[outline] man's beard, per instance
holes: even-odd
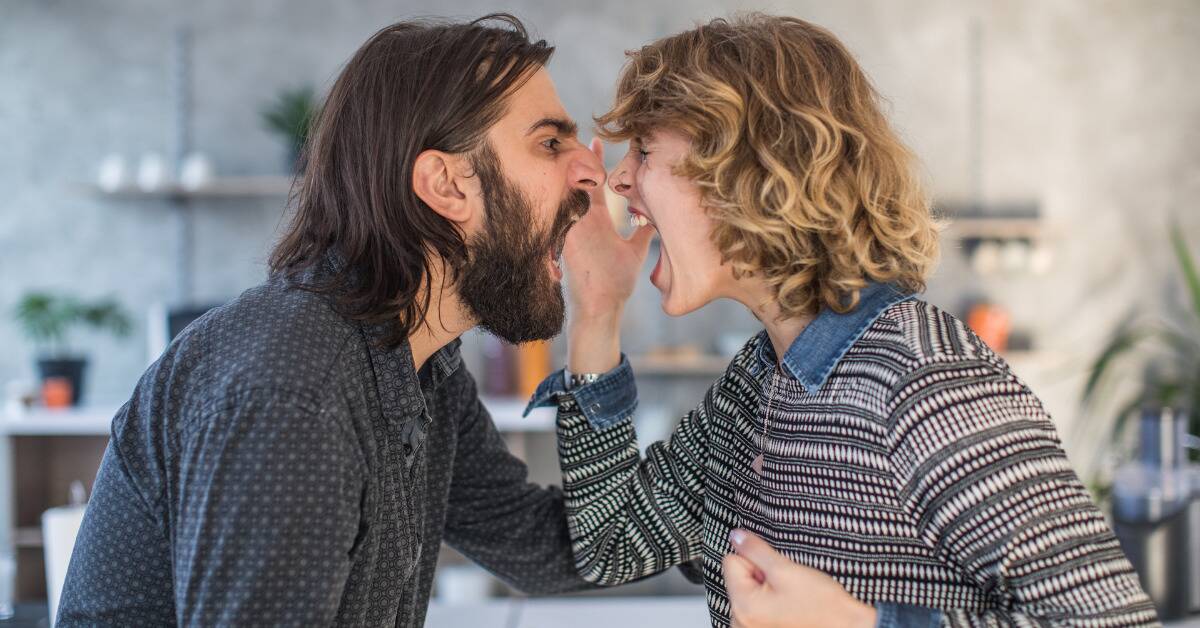
[[[460,298],[474,319],[487,331],[513,344],[553,338],[561,331],[565,316],[565,305],[561,286],[550,274],[546,264],[552,255],[556,260],[561,254],[567,232],[574,221],[588,210],[590,201],[586,191],[574,190],[560,205],[552,225],[545,231],[537,231],[533,205],[515,184],[504,177],[494,151],[485,143],[471,163],[479,178],[485,205],[485,228],[468,241],[467,258],[459,268],[457,283]]]

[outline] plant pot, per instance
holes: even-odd
[[[58,358],[50,359],[38,359],[37,364],[40,382],[44,382],[49,378],[56,377],[66,379],[70,384],[72,393],[71,400],[71,405],[75,406],[79,405],[82,398],[84,379],[87,363],[86,358]]]

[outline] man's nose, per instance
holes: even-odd
[[[591,192],[590,191],[600,188],[606,180],[606,175],[603,164],[598,156],[586,147],[581,147],[571,165],[569,173],[571,186]]]

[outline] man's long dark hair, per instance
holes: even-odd
[[[450,153],[466,153],[480,147],[489,128],[504,115],[506,98],[551,58],[554,49],[543,40],[531,41],[523,24],[510,14],[492,14],[466,24],[407,20],[379,30],[354,54],[332,87],[305,149],[305,169],[293,192],[293,214],[269,261],[272,274],[283,274],[301,288],[332,296],[339,312],[353,319],[390,325],[382,343],[395,347],[413,333],[426,319],[433,287],[429,256],[434,254],[452,262],[466,258],[466,244],[461,230],[428,207],[413,191],[412,175],[415,158],[424,150],[435,149]],[[305,273],[336,258],[336,273]],[[458,264],[446,264],[452,282]]]

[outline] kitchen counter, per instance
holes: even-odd
[[[459,604],[431,603],[425,624],[427,628],[558,628],[566,626],[573,628],[692,628],[710,625],[704,596],[596,598],[548,598],[544,599],[498,598],[482,602]],[[1200,614],[1190,618],[1164,624],[1164,628],[1200,628]]]
[[[665,628],[709,626],[709,618],[704,596],[688,596],[596,598],[497,598],[481,602],[458,604],[445,604],[435,600],[430,605],[425,624],[427,628],[558,628],[566,626],[573,628]]]

